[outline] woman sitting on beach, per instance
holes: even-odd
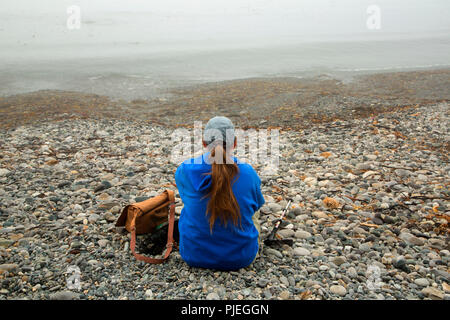
[[[235,148],[237,143],[232,122],[227,117],[214,117],[207,123],[203,137],[203,146],[208,149],[206,153],[198,157],[184,161],[178,168],[175,174],[175,178],[179,193],[184,204],[179,221],[179,250],[182,258],[189,266],[223,270],[235,270],[248,266],[254,261],[259,249],[259,225],[258,221],[259,209],[265,202],[260,188],[261,181],[254,169],[248,164],[242,163],[235,157],[231,157],[230,153]]]

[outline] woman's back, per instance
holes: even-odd
[[[254,259],[258,250],[258,233],[252,221],[252,215],[265,203],[260,188],[261,181],[253,168],[248,164],[242,163],[233,158],[238,167],[238,174],[233,178],[232,190],[238,204],[240,213],[240,222],[236,225],[230,221],[225,225],[217,218],[211,231],[209,217],[206,213],[209,199],[208,194],[211,188],[212,180],[211,173],[211,165],[206,161],[210,154],[207,153],[197,158],[188,160],[179,166],[175,174],[177,186],[184,205],[179,221],[180,243],[180,253],[182,257],[190,266],[226,270],[235,270],[249,265]]]

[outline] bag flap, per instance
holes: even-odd
[[[128,213],[128,208],[129,210],[130,205],[127,205],[122,211],[122,212],[120,216],[116,222],[115,226],[118,227],[124,227],[125,225]]]
[[[148,199],[141,202],[132,204],[132,206],[139,208],[144,214],[158,207],[159,207],[167,202],[174,202],[174,191],[170,190],[165,190],[164,192],[154,197]]]

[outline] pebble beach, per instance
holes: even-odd
[[[292,204],[279,232],[279,237],[293,239],[293,246],[261,247],[260,255],[251,266],[232,272],[190,268],[175,250],[166,264],[152,265],[137,261],[129,250],[129,235],[117,233],[114,224],[124,206],[158,194],[166,189],[173,189],[180,200],[173,182],[177,164],[169,161],[173,145],[171,137],[175,125],[184,125],[195,119],[189,102],[201,100],[199,95],[159,101],[161,109],[168,112],[158,121],[156,112],[138,115],[142,108],[150,108],[157,102],[135,101],[120,109],[123,104],[90,95],[91,103],[77,104],[76,108],[63,104],[57,116],[39,111],[44,103],[35,104],[34,114],[20,115],[17,102],[26,100],[25,96],[1,98],[1,112],[12,117],[3,120],[0,132],[0,299],[90,299],[201,299],[215,300],[280,299],[407,300],[414,299],[450,300],[449,240],[450,196],[449,185],[450,115],[448,86],[441,84],[439,95],[434,96],[417,81],[416,86],[402,87],[406,92],[391,91],[389,97],[383,96],[380,89],[376,94],[356,95],[333,82],[326,91],[315,89],[315,98],[307,95],[309,107],[294,103],[292,92],[303,92],[292,84],[283,91],[271,87],[251,91],[255,97],[265,97],[260,112],[247,103],[243,113],[224,106],[239,105],[241,98],[230,85],[222,108],[207,108],[196,118],[203,121],[213,114],[232,115],[237,127],[277,127],[280,133],[280,159],[276,173],[264,176],[265,164],[254,164],[256,171],[261,174],[262,188],[266,203],[261,209],[260,221],[263,237],[269,234],[289,198]],[[175,111],[183,106],[175,104],[183,98],[188,111],[174,116],[168,106],[172,103]],[[80,286],[74,289],[67,285],[76,268]],[[96,104],[105,106],[90,114],[84,112]],[[290,108],[298,108],[298,117],[289,116]],[[278,117],[276,111],[282,104],[287,111]],[[438,76],[448,84],[448,70]],[[354,85],[364,91],[370,81]],[[176,212],[180,213],[183,204],[178,200]],[[412,88],[417,92],[409,97],[406,91]],[[207,86],[200,90],[202,94],[212,89]],[[35,100],[27,100],[26,111]],[[329,112],[329,118],[316,115]],[[418,79],[432,79],[429,74]]]

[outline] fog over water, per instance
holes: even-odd
[[[450,1],[446,0],[370,0],[188,0],[78,0],[0,0],[0,96],[43,89],[59,89],[91,92],[129,99],[150,97],[166,88],[189,84],[250,77],[292,76],[301,77],[324,74],[345,79],[357,73],[388,71],[417,70],[450,66],[450,20],[448,16]],[[67,28],[68,13],[67,8],[74,5],[80,7],[81,29]],[[374,18],[374,12],[367,9],[374,4],[380,9],[380,29],[369,29],[367,22]]]

